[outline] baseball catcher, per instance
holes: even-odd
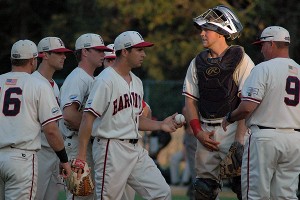
[[[221,161],[220,166],[220,179],[231,178],[236,177],[241,175],[241,169],[242,159],[244,148],[244,146],[240,143],[238,141],[234,141],[236,142],[233,142],[230,148],[228,153],[225,158]]]
[[[76,196],[87,196],[93,193],[94,188],[94,184],[91,175],[90,168],[89,168],[87,163],[84,161],[77,159],[73,159],[71,162],[72,172],[70,176],[66,179],[66,184],[67,188],[70,192]],[[83,171],[80,177],[78,177],[78,173],[75,171],[79,171],[81,170]]]

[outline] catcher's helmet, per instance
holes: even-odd
[[[241,31],[242,31],[243,27],[241,23],[235,14],[227,7],[223,5],[220,5],[208,10],[199,16],[193,19],[194,23],[194,25],[198,28],[205,28],[216,32],[225,36],[228,40],[233,40],[239,37]]]

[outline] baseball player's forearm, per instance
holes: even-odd
[[[139,117],[139,130],[142,131],[154,131],[161,130],[161,123],[163,122],[154,120],[147,118],[147,117],[142,115],[142,116]]]
[[[173,115],[168,117],[162,121],[158,121],[150,119],[146,118],[148,117],[140,116],[139,122],[140,120],[139,126],[139,130],[144,131],[156,131],[161,130],[165,132],[172,132],[177,131],[175,130],[183,125],[184,124],[176,124],[175,119],[174,121],[175,116],[177,113],[173,114]]]
[[[230,121],[232,122],[241,120],[246,118],[250,115],[251,115],[254,110],[255,110],[258,105],[257,103],[250,101],[242,101],[238,107],[238,108],[231,112],[230,117]]]
[[[244,137],[246,133],[248,128],[246,126],[244,118],[243,120],[238,121],[237,128],[235,136],[235,141],[238,141],[239,143],[244,144]]]
[[[85,161],[86,159],[86,153],[88,144],[90,140],[93,124],[93,123],[96,118],[91,112],[84,112],[83,114],[81,123],[78,134],[79,134],[79,143],[78,154],[77,158]]]
[[[50,146],[55,151],[59,151],[63,149],[64,147],[64,142],[61,134],[58,127],[57,122],[54,121],[47,124],[42,127],[43,131]]]
[[[67,126],[72,129],[79,130],[80,125],[82,118],[82,112],[78,111],[78,109],[79,105],[76,103],[72,103],[71,105],[64,108],[63,111],[63,117],[65,121]]]
[[[197,102],[194,100],[188,97],[185,97],[185,101],[186,111],[187,122],[189,122],[194,119],[199,119],[198,109]]]
[[[196,101],[188,97],[186,97],[185,100],[186,112],[187,122],[191,127],[195,136],[202,130],[199,118],[197,103]]]

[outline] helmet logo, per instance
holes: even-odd
[[[219,74],[220,72],[220,68],[216,67],[210,67],[206,70],[206,74],[210,76],[215,76]]]

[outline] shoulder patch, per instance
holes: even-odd
[[[73,100],[77,98],[79,96],[77,95],[70,95],[69,98],[71,100]]]
[[[86,104],[86,105],[90,106],[91,105],[93,100],[91,99],[87,101]]]
[[[54,107],[54,109],[53,107],[51,111],[53,115],[57,114],[59,112],[59,108],[58,107]]]

